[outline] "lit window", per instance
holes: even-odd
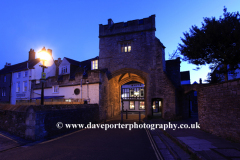
[[[152,107],[155,111],[156,108],[156,104],[155,106],[156,102],[157,101],[153,101],[153,106]]]
[[[139,109],[142,110],[146,109],[145,108],[145,105],[144,101],[140,101]]]
[[[62,73],[67,73],[67,66],[63,67],[62,68]]]
[[[130,101],[130,108],[128,109],[133,110],[135,109],[134,101]]]
[[[135,97],[139,97],[139,91],[135,91],[134,94]]]
[[[24,81],[23,84],[23,92],[26,92],[27,90],[27,81]]]
[[[21,72],[18,72],[17,74],[17,78],[20,78],[21,76]]]
[[[53,86],[53,93],[58,93],[59,91],[59,86],[57,85],[55,86]]]
[[[97,69],[98,69],[98,60],[94,60],[93,62],[92,60],[92,70]]]
[[[19,92],[20,90],[20,82],[17,82],[16,85],[16,92]]]
[[[66,99],[65,101],[67,102],[71,102],[71,99]]]
[[[4,82],[6,82],[6,76],[4,76]]]
[[[131,43],[122,43],[121,46],[121,52],[131,52]]]
[[[25,71],[24,73],[24,77],[27,77],[28,75],[28,71]]]

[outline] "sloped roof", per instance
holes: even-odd
[[[69,63],[73,65],[78,66],[80,65],[80,62],[66,57],[64,57]]]
[[[185,72],[180,72],[181,76],[181,81],[190,80],[190,72],[188,71],[183,71]]]
[[[36,64],[40,62],[40,59],[38,58],[36,59],[34,59],[20,63],[13,65],[4,67],[1,71],[0,69],[0,74],[5,74],[9,73],[14,72],[25,70],[29,68],[33,68]]]
[[[94,60],[98,59],[98,55],[97,57],[83,61],[79,62],[81,61],[77,61],[66,57],[64,57],[70,64],[80,67],[84,68],[86,65],[86,68],[91,69],[91,61]]]
[[[92,60],[96,60],[100,58],[97,55],[97,57],[83,61],[80,62],[66,57],[63,57],[72,65],[74,66],[71,66],[70,73],[70,79],[75,79],[75,74],[79,72],[81,72],[85,70],[86,71],[83,75],[83,77],[87,77],[88,76],[87,74],[87,70],[91,70],[91,62]],[[62,77],[59,77],[59,81],[61,78]]]

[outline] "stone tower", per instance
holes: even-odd
[[[101,74],[100,95],[100,110],[103,117],[110,117],[120,113],[121,101],[121,85],[122,85],[130,81],[137,81],[143,83],[145,86],[144,92],[146,116],[151,116],[153,111],[152,106],[153,99],[161,99],[163,103],[162,108],[162,117],[166,119],[173,119],[176,115],[176,87],[168,77],[166,71],[164,46],[159,39],[155,37],[155,15],[152,15],[147,18],[134,20],[126,22],[114,23],[112,19],[109,19],[107,25],[99,24],[99,39],[100,37],[99,47],[100,51],[99,56],[99,69],[105,72]]]

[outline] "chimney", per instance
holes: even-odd
[[[35,59],[35,54],[34,49],[30,49],[29,54],[29,59],[27,60],[31,60]]]
[[[59,65],[62,61],[61,58],[58,58],[58,63]]]
[[[200,77],[199,82],[199,84],[202,84],[202,79]]]
[[[11,63],[7,63],[6,61],[6,66],[5,64],[4,68],[8,66],[11,66]]]
[[[108,19],[108,25],[109,29],[112,29],[114,23],[112,19]]]
[[[52,50],[51,49],[47,49],[47,51],[52,57]]]

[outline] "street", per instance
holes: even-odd
[[[101,159],[140,159],[150,159],[152,160],[157,159],[146,132],[145,129],[133,129],[130,131],[127,129],[109,129],[106,131],[103,129],[86,129],[77,131],[67,136],[59,137],[58,138],[43,142],[30,146],[27,145],[1,152],[0,153],[1,159]],[[119,120],[111,120],[111,121],[106,122],[110,124],[119,123]],[[134,121],[128,121],[128,123],[133,122]]]

